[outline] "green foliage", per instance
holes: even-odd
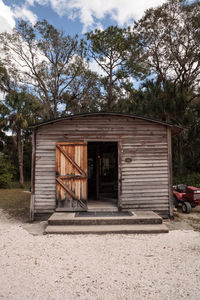
[[[10,78],[6,69],[0,61],[0,90],[4,92],[7,91],[9,91],[10,87]]]
[[[27,130],[28,126],[31,124],[35,123],[36,120],[40,112],[41,107],[39,102],[37,98],[31,94],[29,94],[25,92],[19,92],[11,91],[6,97],[6,99],[3,105],[5,109],[4,115],[2,115],[4,122],[7,121],[7,125],[9,129],[13,129],[11,130],[16,133],[19,130]],[[1,117],[1,113],[0,111],[0,115]]]
[[[190,174],[179,176],[174,177],[173,179],[173,183],[174,185],[181,184],[185,184],[191,186],[199,187],[200,189],[200,173],[190,173]]]
[[[19,182],[17,181],[12,181],[10,185],[10,188],[13,189],[18,189],[22,188]],[[27,191],[30,191],[31,184],[30,181],[25,181],[24,184],[23,189]]]
[[[81,75],[76,77],[71,85],[71,91],[66,92],[63,94],[62,103],[65,104],[65,109],[62,113],[62,116],[65,116],[68,111],[69,113],[69,111],[73,114],[88,112],[97,112],[99,109],[99,100],[101,97],[100,87],[100,83],[98,77],[98,75],[94,73],[89,70],[83,70],[82,74]]]
[[[84,51],[83,50],[82,41],[79,41],[78,36],[72,37],[69,35],[65,35],[62,30],[58,30],[51,25],[45,20],[38,22],[33,26],[24,21],[20,22],[17,29],[14,29],[13,34],[3,33],[0,35],[0,39],[4,49],[3,63],[6,67],[7,71],[18,83],[18,84],[22,82],[27,89],[31,89],[41,102],[42,106],[42,117],[45,119],[50,119],[58,117],[60,114],[58,107],[61,103],[63,94],[71,91],[73,82],[77,76],[81,74],[83,69],[87,68],[87,64],[83,60]]]
[[[18,159],[17,155],[17,151],[16,138],[12,136],[6,136],[4,139],[2,150],[4,157],[6,157],[6,162],[10,165],[12,166],[12,173],[13,177],[12,180],[18,180],[19,176]]]
[[[200,48],[200,1],[187,2],[183,0],[169,0],[161,6],[147,10],[142,18],[134,24],[133,28],[119,28],[113,25],[103,30],[95,30],[86,34],[87,40],[84,46],[77,36],[72,37],[55,28],[46,21],[37,22],[34,27],[23,20],[11,35],[3,32],[0,36],[4,51],[0,64],[0,90],[7,92],[6,102],[0,104],[0,149],[6,156],[9,163],[13,165],[14,176],[20,176],[16,163],[24,158],[24,167],[26,179],[30,177],[31,148],[30,137],[28,126],[38,120],[45,120],[73,113],[104,111],[115,111],[144,116],[180,125],[187,129],[173,138],[173,169],[175,174],[181,175],[185,173],[200,172],[200,101],[199,78],[200,62],[199,58]],[[96,62],[101,71],[101,75],[90,71],[88,61]],[[139,89],[134,89],[134,79],[143,80]],[[6,130],[12,130],[15,136],[11,138],[6,137]],[[18,67],[23,63],[25,68]]]
[[[3,156],[1,154],[0,159],[0,188],[8,188],[10,186],[13,175],[12,174],[12,169],[11,165],[7,162]]]
[[[23,146],[25,139],[25,135],[27,135],[28,130],[28,126],[36,121],[39,113],[40,115],[40,104],[36,97],[23,91],[24,92],[20,92],[12,91],[6,95],[6,99],[1,106],[0,115],[0,124],[4,130],[10,129],[16,137],[15,142],[13,139],[12,142],[16,145],[11,149],[12,157],[15,153],[15,149],[17,149],[17,153],[18,155],[13,162],[13,167],[16,166],[16,162],[18,162],[19,170],[20,181],[22,185],[24,181],[23,168]],[[13,156],[11,159],[11,155],[7,150],[5,146],[5,153],[7,152],[9,158],[13,161]],[[7,147],[9,147],[9,139],[4,137],[5,142],[7,139]],[[28,156],[30,160],[30,155],[28,155]]]
[[[111,26],[106,29],[102,31],[97,29],[86,34],[88,42],[87,45],[88,53],[89,57],[93,59],[97,63],[100,68],[102,72],[100,80],[102,85],[102,89],[103,99],[105,100],[105,104],[103,107],[104,110],[113,110],[114,107],[117,101],[120,97],[125,97],[125,91],[124,87],[130,83],[130,77],[141,78],[147,70],[143,67],[143,62],[141,58],[140,52],[142,52],[142,48],[137,45],[136,47],[135,41],[132,37],[130,32],[130,28],[119,28],[116,26]]]
[[[30,180],[31,178],[31,170],[32,154],[32,147],[31,138],[29,135],[26,139],[25,137],[24,144],[24,151],[23,155],[24,165],[24,176],[25,180]]]
[[[169,0],[165,3],[157,8],[147,10],[143,18],[134,24],[134,32],[138,39],[145,49],[146,62],[152,72],[157,75],[159,80],[165,85],[166,80],[173,79],[173,82],[184,88],[190,89],[198,86],[200,62],[199,58],[200,46],[199,30],[200,26],[200,5],[199,1],[188,4],[188,1],[178,0]]]

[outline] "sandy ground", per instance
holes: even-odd
[[[21,223],[9,218],[1,210],[0,215],[0,299],[57,299],[107,299],[191,299],[200,299],[200,233],[192,230],[172,230],[168,234],[150,235],[79,235],[73,236],[63,235],[34,235],[27,231]]]

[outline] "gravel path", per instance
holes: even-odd
[[[24,229],[21,224],[9,218],[1,211],[0,216],[0,299],[43,299],[69,300],[76,299],[135,299],[190,299],[200,299],[200,233],[189,230],[177,230],[171,231],[167,234],[153,235],[81,235],[73,236],[61,235],[33,236]]]

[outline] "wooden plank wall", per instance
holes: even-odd
[[[153,210],[158,212],[162,215],[166,215],[169,211],[168,160],[167,126],[162,125],[143,120],[120,116],[92,116],[87,116],[60,121],[56,123],[42,126],[37,129],[36,144],[35,188],[35,202],[34,207],[35,213],[50,212],[54,211],[56,203],[55,202],[56,184],[55,180],[56,166],[56,142],[76,141],[80,140],[85,141],[118,141],[120,145],[119,152],[121,164],[121,186],[119,190],[121,191],[120,206],[124,209],[130,208],[137,209]]]

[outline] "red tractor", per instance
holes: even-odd
[[[195,207],[200,204],[200,188],[198,188],[191,186],[187,186],[183,184],[179,184],[179,185],[172,187],[174,188],[173,192],[174,206],[177,207],[181,205],[182,207],[182,211],[185,213],[190,213],[192,207]]]

